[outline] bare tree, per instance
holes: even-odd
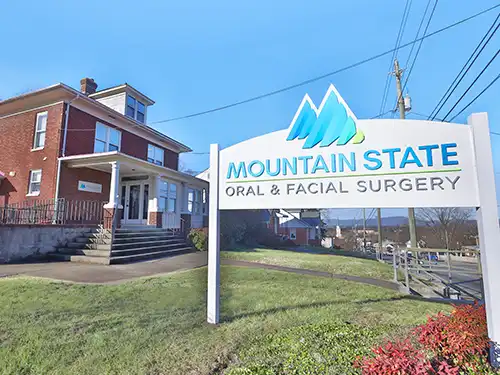
[[[194,170],[186,167],[186,165],[183,161],[179,160],[178,165],[178,170],[184,173],[191,174],[189,175],[195,176],[199,174],[200,172]]]
[[[472,213],[470,209],[458,208],[454,207],[452,208],[422,208],[417,210],[417,218],[428,226],[440,242],[446,249],[450,249],[450,246],[458,230],[466,225],[470,218]]]

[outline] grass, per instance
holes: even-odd
[[[424,321],[426,315],[449,309],[444,305],[407,299],[394,292],[376,287],[339,280],[258,269],[224,266],[221,271],[222,295],[221,325],[216,328],[205,323],[206,283],[206,268],[164,276],[137,280],[118,285],[85,285],[62,283],[30,278],[6,278],[0,280],[0,374],[42,375],[81,374],[146,374],[150,375],[171,374],[215,374],[227,366],[236,373],[248,373],[245,367],[255,360],[244,355],[279,339],[282,334],[291,337],[298,334],[295,330],[310,324],[332,327],[348,323],[385,335],[404,330]],[[360,340],[361,349],[365,346],[370,344]]]
[[[241,260],[290,267],[323,271],[336,274],[344,274],[356,276],[375,278],[386,280],[393,280],[393,271],[391,266],[374,260],[361,258],[357,257],[343,256],[332,254],[319,254],[300,252],[289,250],[277,250],[254,248],[220,252],[222,257],[228,259]]]

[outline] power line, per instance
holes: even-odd
[[[351,69],[372,61],[394,52],[395,48],[386,51],[365,59],[336,70],[298,83],[273,91],[246,99],[222,106],[207,110],[183,116],[157,121],[150,123],[151,124],[165,123],[199,116],[223,110],[251,102],[258,100],[300,87]],[[400,45],[397,50],[407,47],[415,43],[428,38],[452,28],[473,19],[500,7],[500,3],[461,20],[416,39],[410,42]]]
[[[382,117],[391,112],[394,112],[394,110],[389,110],[381,114],[376,115],[372,117],[370,117],[370,119],[374,119]]]
[[[406,78],[399,98],[397,98],[397,104],[402,98],[402,96],[406,87],[417,59],[421,49],[423,42],[423,38],[420,42],[416,52],[415,56],[406,76]],[[423,36],[425,36],[427,32],[436,9],[439,0],[436,0],[424,30]]]
[[[433,120],[444,106],[463,79],[475,62],[491,39],[498,29],[500,24],[497,26],[486,42],[481,49],[481,46],[487,37],[490,32],[493,28],[500,17],[500,12],[494,21],[472,53],[462,68],[448,88],[441,98],[436,106],[431,113],[430,117],[432,117],[431,120]],[[476,56],[476,54],[479,49],[479,51]]]
[[[420,31],[422,27],[429,8],[430,4],[432,0],[428,0],[425,10],[420,22],[415,38],[418,38],[419,34],[420,36]],[[410,50],[410,52],[408,56],[407,64],[405,65],[408,65],[408,63],[411,59],[412,54],[416,44],[417,43],[413,44]],[[425,36],[425,31],[424,34]]]
[[[397,56],[398,48],[401,42],[402,38],[409,14],[412,1],[410,0],[406,0],[406,2],[403,14],[397,36],[395,44],[395,48],[391,57],[388,70],[391,71],[392,64]],[[388,95],[391,81],[392,81],[392,74],[387,74],[386,80],[380,108],[379,113],[380,115],[385,109]]]
[[[473,99],[460,111],[453,117],[450,119],[450,123],[452,121],[458,116],[462,113],[471,105],[486,91],[500,78],[500,74],[489,84]],[[489,132],[496,135],[500,135],[499,133],[491,132]]]
[[[469,91],[474,85],[481,76],[483,74],[498,55],[500,53],[500,49],[499,49],[482,70],[471,84],[453,106],[443,118],[444,121],[456,107]]]
[[[188,153],[183,154],[185,155],[207,155],[211,153],[209,152],[192,152]],[[429,115],[418,113],[410,110],[409,114],[413,114],[420,117],[428,119]],[[375,119],[383,116],[391,112],[395,112],[392,110],[390,110],[380,115],[376,115],[372,117],[369,118],[371,119]],[[467,107],[482,94],[481,92],[472,102],[467,105]],[[496,133],[492,131],[489,133],[494,134],[500,136],[500,133]],[[444,122],[448,122],[441,119],[437,118],[438,121]],[[483,92],[493,84],[495,82],[492,82]],[[464,108],[459,114],[465,110],[467,108]],[[456,117],[456,115],[454,118],[449,121],[450,122]],[[494,80],[498,79],[498,77]]]
[[[411,111],[407,113],[411,114],[424,118],[429,119],[430,116],[428,115],[422,114],[417,112]],[[435,118],[439,121],[446,122],[441,119],[437,118]]]

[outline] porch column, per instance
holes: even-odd
[[[157,175],[154,182],[153,197],[153,203],[148,213],[148,225],[156,226],[158,228],[163,228],[163,213],[161,209],[160,200],[160,192],[162,181],[161,176]]]
[[[116,226],[119,227],[121,221],[115,216],[119,216],[124,207],[120,204],[119,195],[120,171],[120,161],[115,161],[110,163],[111,167],[110,192],[109,201],[104,207],[104,229],[111,229],[113,224],[113,220],[115,217]]]

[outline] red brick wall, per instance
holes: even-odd
[[[170,150],[165,150],[164,156],[165,158],[164,165],[169,168],[174,170],[178,170],[178,168],[179,154],[174,152]]]
[[[108,173],[87,168],[68,168],[63,164],[61,168],[59,197],[71,200],[86,200],[109,201],[109,194],[111,175]],[[102,193],[95,193],[80,191],[78,189],[78,180],[102,184]]]
[[[307,228],[295,228],[296,235],[296,239],[291,241],[293,241],[296,245],[307,245],[308,243],[308,237]],[[284,235],[290,237],[290,228],[283,226],[282,225],[279,229],[279,234]]]
[[[64,106],[63,103],[11,116],[0,120],[0,170],[5,173],[6,177],[0,186],[0,204],[21,202],[26,200],[39,199],[52,199],[55,195],[55,189],[57,165],[57,159],[59,154],[61,138],[61,132],[64,115]],[[32,151],[37,113],[48,111],[45,146],[43,150]],[[41,191],[38,197],[27,197],[29,178],[29,172],[36,169],[42,169]],[[14,172],[16,176],[10,176],[9,172]]]
[[[61,103],[56,105],[11,116],[0,120],[0,171],[4,172],[6,177],[0,185],[0,205],[38,199],[54,199],[56,189],[57,159],[60,155],[63,138],[62,132],[64,121],[65,105]],[[61,174],[60,197],[70,199],[109,200],[109,184],[110,174],[89,169],[68,169],[63,167]],[[93,153],[96,121],[112,126],[106,122],[71,106],[69,118],[66,146],[66,156]],[[120,129],[122,133],[122,152],[146,161],[148,141],[133,134]],[[37,113],[48,111],[45,146],[43,150],[32,151]],[[41,169],[42,173],[41,190],[40,195],[35,197],[27,197],[30,170]],[[103,187],[103,193],[99,194],[77,191],[78,180],[100,183]],[[165,150],[165,165],[170,168],[178,170],[178,154],[169,150]],[[10,176],[10,171],[16,175]]]
[[[111,127],[117,128],[106,122],[76,108],[72,107],[70,111],[66,150],[66,156],[81,154],[94,153],[95,125],[97,121]],[[121,152],[125,154],[130,155],[143,160],[147,160],[148,144],[153,144],[158,147],[163,148],[158,145],[151,142],[132,133],[127,132],[122,129],[118,129],[122,132],[121,145]],[[178,170],[178,154],[170,150],[164,149],[164,165],[172,169]],[[79,129],[78,131],[72,129]]]

